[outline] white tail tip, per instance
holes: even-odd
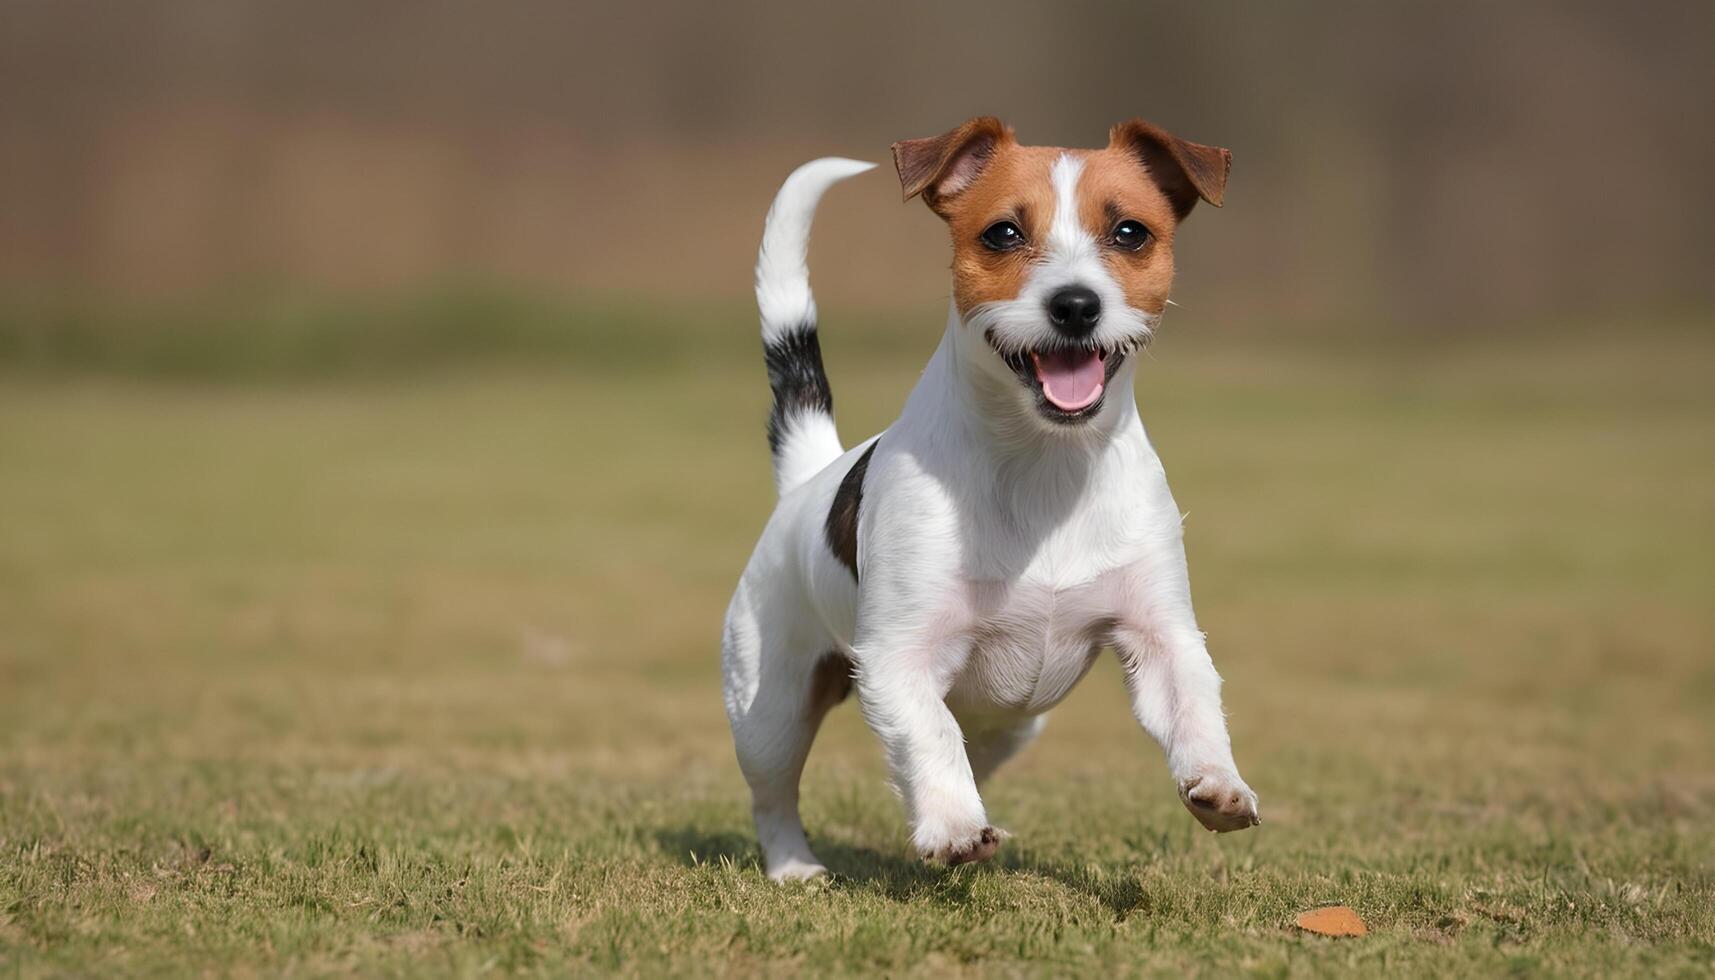
[[[807,255],[810,227],[821,196],[833,184],[873,169],[876,164],[849,159],[832,157],[809,161],[798,168],[785,180],[768,213],[756,268],[756,291],[765,340],[790,328],[815,324],[816,311],[809,285]]]

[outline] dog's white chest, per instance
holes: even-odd
[[[967,627],[957,639],[964,662],[948,694],[948,703],[961,714],[1033,714],[1048,710],[1064,698],[1088,670],[1114,623],[1107,589],[1098,582],[1067,588],[1025,583],[976,582],[966,585]]]

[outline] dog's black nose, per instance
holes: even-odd
[[[1059,289],[1048,300],[1046,306],[1050,321],[1061,333],[1077,338],[1083,338],[1093,332],[1099,322],[1101,311],[1101,300],[1092,289],[1082,286],[1073,286]]]

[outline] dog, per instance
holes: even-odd
[[[808,843],[798,810],[800,773],[824,714],[855,690],[866,723],[879,736],[920,857],[950,866],[992,858],[1005,834],[990,823],[978,786],[1042,731],[1046,715],[1111,647],[1122,661],[1134,717],[1161,745],[1183,804],[1210,831],[1236,831],[1259,823],[1257,797],[1237,772],[1220,698],[1220,682],[1193,614],[1179,511],[1132,397],[1137,354],[1151,338],[1169,301],[1176,230],[1198,201],[1220,206],[1232,160],[1229,151],[1184,140],[1140,118],[1114,126],[1103,150],[1023,146],[997,118],[979,116],[938,137],[901,141],[891,147],[904,198],[920,197],[949,226],[952,242],[952,303],[943,338],[893,426],[847,450],[836,433],[806,266],[814,210],[828,187],[875,165],[836,157],[812,161],[788,176],[768,213],[756,268],[756,289],[773,404],[767,427],[779,500],[737,585],[722,631],[724,699],[768,875],[779,882],[827,873]]]

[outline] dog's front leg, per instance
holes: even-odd
[[[1141,725],[1161,744],[1184,805],[1210,831],[1238,831],[1260,823],[1256,796],[1237,772],[1220,697],[1221,680],[1206,649],[1204,638],[1190,617],[1187,600],[1184,613],[1164,612],[1158,605],[1141,625],[1120,627],[1112,637],[1122,662],[1134,714]]]
[[[904,800],[911,825],[913,845],[924,859],[954,865],[987,859],[996,852],[1002,834],[988,823],[965,748],[962,730],[944,701],[948,680],[956,670],[952,665],[936,663],[936,651],[923,649],[921,635],[910,637],[900,630],[875,631],[856,647],[857,686],[865,719],[884,744],[891,775]]]

